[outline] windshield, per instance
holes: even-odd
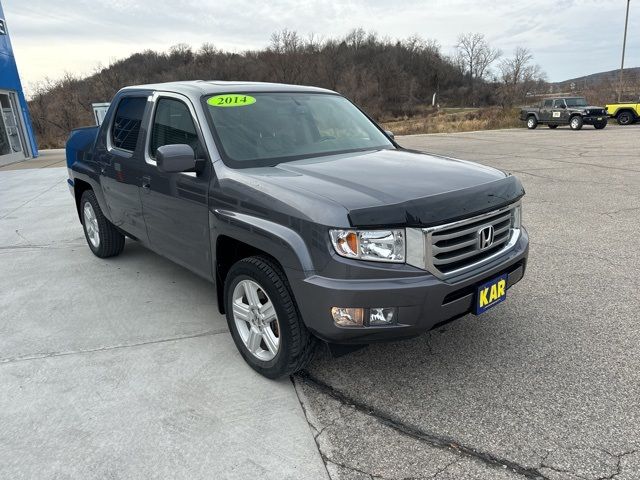
[[[569,107],[576,107],[587,106],[587,101],[583,98],[580,97],[576,98],[566,98],[566,105]]]
[[[346,99],[338,95],[309,93],[240,93],[217,95],[206,98],[206,106],[225,162],[236,168],[276,165],[283,162],[316,156],[358,151],[395,148],[389,139],[360,111]]]

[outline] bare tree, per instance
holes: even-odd
[[[498,49],[494,49],[487,43],[483,34],[477,33],[468,33],[459,35],[456,47],[457,51],[456,59],[464,73],[468,74],[471,80],[480,79],[484,77],[488,72],[488,67],[501,56],[502,52]]]
[[[500,79],[503,85],[501,91],[503,105],[512,105],[515,101],[523,100],[526,95],[536,84],[544,81],[546,76],[538,64],[532,64],[533,58],[533,54],[526,48],[517,46],[512,57],[502,59],[498,66],[500,73]]]
[[[487,42],[484,35],[480,33],[467,33],[459,35],[456,50],[455,62],[464,74],[467,75],[469,82],[471,102],[475,104],[476,99],[474,93],[475,82],[482,79],[488,74],[488,70],[491,64],[497,60],[502,54],[500,50],[491,47]]]
[[[441,51],[437,42],[415,36],[392,40],[361,29],[355,29],[344,36],[324,39],[313,36],[302,36],[292,30],[282,30],[274,34],[267,49],[230,53],[207,43],[197,50],[186,44],[177,44],[167,51],[141,51],[126,58],[110,61],[108,65],[96,67],[92,75],[82,79],[71,76],[43,83],[33,88],[30,105],[37,137],[41,146],[63,146],[70,129],[92,123],[91,102],[107,101],[123,86],[176,80],[205,79],[265,81],[314,85],[340,91],[354,100],[376,119],[423,114],[430,104],[433,93],[438,92],[441,104],[462,105],[467,78]],[[493,102],[496,85],[484,81],[478,77],[476,99],[478,105]],[[474,75],[484,75],[481,61],[474,64]]]

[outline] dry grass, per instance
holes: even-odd
[[[422,115],[409,118],[383,119],[381,123],[385,129],[392,131],[396,135],[404,135],[426,133],[447,133],[520,127],[524,126],[518,117],[519,109],[505,109],[498,107],[489,107],[478,109],[466,109],[462,108],[433,110]]]

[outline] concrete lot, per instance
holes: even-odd
[[[18,170],[40,168],[46,168],[65,167],[65,149],[52,149],[50,150],[46,150],[40,151],[38,157],[27,161],[17,162],[5,165],[0,165],[0,171]]]
[[[122,256],[109,261],[100,260],[89,252],[66,184],[67,168],[0,171],[0,479],[150,479],[165,479],[328,478],[290,379],[274,382],[262,378],[245,365],[229,336],[225,319],[217,311],[212,286],[181,268],[129,241]]]
[[[529,268],[525,280],[509,291],[507,301],[479,318],[469,316],[408,342],[376,345],[334,360],[321,351],[308,370],[291,381],[265,381],[243,364],[217,311],[210,284],[129,241],[122,256],[108,261],[96,259],[87,248],[65,184],[65,168],[0,172],[0,478],[300,478],[367,479],[606,479],[640,479],[640,225],[640,127],[603,129],[512,130],[399,138],[401,145],[493,165],[519,175],[525,186],[524,221],[532,238]]]

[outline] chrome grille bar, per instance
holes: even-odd
[[[439,278],[447,278],[474,271],[512,248],[520,236],[520,226],[515,224],[515,209],[520,207],[520,202],[515,203],[492,212],[451,223],[423,229],[407,229],[407,263],[426,269]],[[481,245],[481,231],[490,227],[492,232],[492,242],[488,245]]]

